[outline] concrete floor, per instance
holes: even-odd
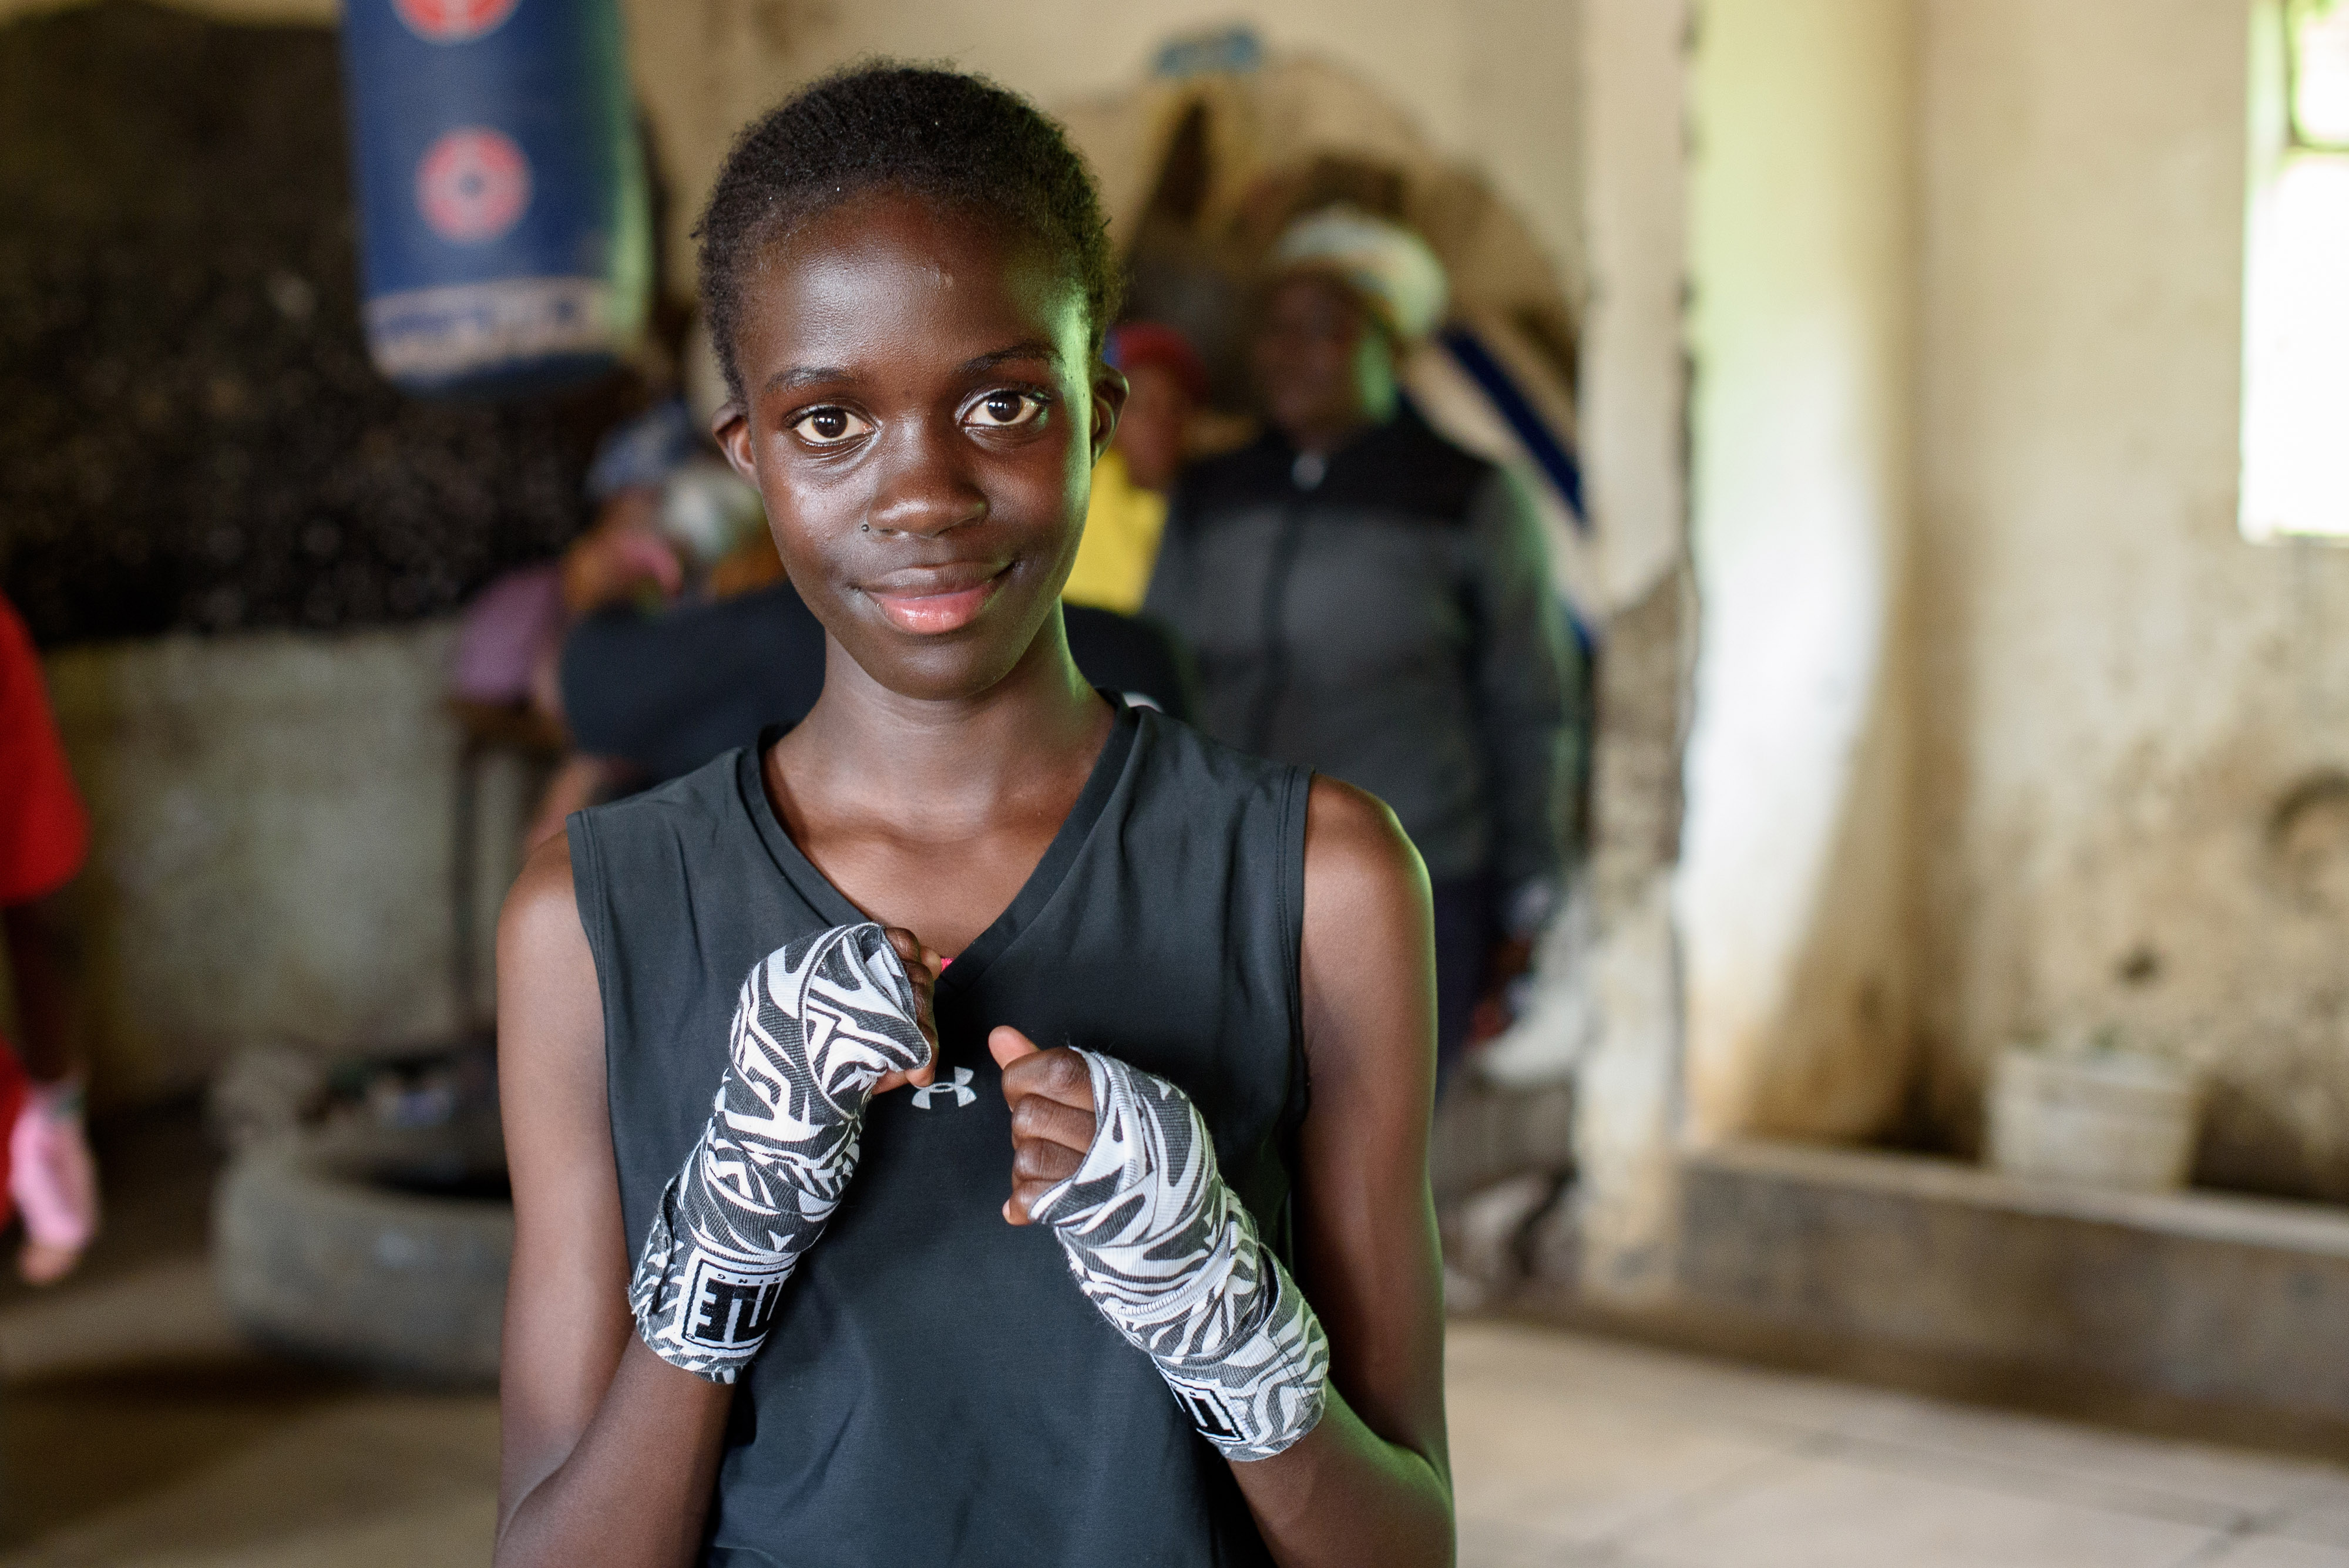
[[[1767,1372],[1606,1340],[1495,1324],[1454,1324],[1448,1354],[1454,1475],[1464,1568],[2349,1568],[2349,1468],[2111,1432],[1810,1377]]]
[[[1455,1324],[1449,1356],[1454,1452],[1464,1568],[2349,1568],[2349,1469],[2112,1433],[1506,1324]],[[0,1568],[401,1568],[485,1563],[493,1513],[495,1408],[491,1398],[388,1391],[267,1360],[241,1346],[212,1304],[201,1249],[210,1160],[183,1118],[134,1130],[109,1154],[113,1224],[82,1278],[51,1294],[0,1286],[0,1451],[7,1492]]]

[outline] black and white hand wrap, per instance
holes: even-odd
[[[924,1066],[932,1053],[916,1021],[916,998],[901,962],[878,924],[834,927],[789,944],[756,965],[744,983],[730,1030],[730,1060],[702,1137],[666,1191],[634,1274],[629,1297],[640,1336],[665,1360],[712,1381],[731,1382],[761,1345],[788,1276],[837,1206],[856,1165],[860,1123],[873,1088],[886,1073]]]
[[[1203,1434],[1232,1460],[1255,1460],[1274,1457],[1313,1429],[1324,1410],[1329,1367],[1328,1341],[1317,1317],[1278,1258],[1263,1246],[1252,1218],[1220,1177],[1209,1131],[1190,1099],[1173,1084],[1098,1053],[1081,1051],[1090,1068],[1097,1130],[1079,1171],[1030,1205],[1030,1217],[1053,1228],[1081,1289],[1123,1337],[1148,1355]]]

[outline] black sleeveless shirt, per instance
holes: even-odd
[[[1046,1047],[1067,1044],[1111,1053],[1184,1088],[1212,1128],[1223,1172],[1284,1259],[1289,1257],[1289,1147],[1304,1099],[1299,972],[1308,773],[1240,756],[1157,714],[1124,707],[1071,813],[1009,908],[945,971],[935,997],[941,1051],[935,1087],[882,1096],[868,1110],[860,1164],[844,1202],[791,1282],[773,1330],[738,1389],[704,1563],[804,1568],[949,1563],[1031,1568],[1269,1563],[1227,1464],[1193,1431],[1147,1357],[1123,1342],[1080,1294],[1050,1233],[1005,1223],[1011,1152],[1009,1116],[985,1036],[1007,1023]],[[738,988],[752,965],[798,934],[864,919],[792,843],[764,795],[758,748],[740,748],[655,791],[571,818],[575,892],[602,986],[615,1155],[632,1250],[710,1112]]]

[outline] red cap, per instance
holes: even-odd
[[[1194,403],[1206,403],[1209,389],[1208,375],[1203,361],[1186,337],[1176,328],[1160,322],[1140,321],[1119,325],[1109,333],[1104,356],[1112,366],[1128,371],[1143,365],[1156,365],[1172,372]]]

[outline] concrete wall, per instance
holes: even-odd
[[[1689,1128],[1852,1138],[1884,1132],[1911,1105],[1928,1136],[1971,1150],[1987,1061],[2009,1039],[2097,1034],[2201,1065],[2214,1086],[2199,1175],[2223,1185],[2345,1198],[2349,1193],[2349,556],[2320,547],[2249,545],[2235,528],[2248,15],[2231,0],[1712,0],[1701,8],[1691,90],[1694,542],[1703,615],[1678,905],[1687,972]]]
[[[1690,1127],[1701,1138],[1738,1130],[1847,1138],[1879,1131],[1898,1110],[1908,1063],[1905,819],[1909,713],[1901,627],[1910,521],[1913,35],[1908,6],[1881,0],[1710,0],[1701,10],[1693,65],[1690,338],[1694,368],[1692,544],[1702,614],[1677,905],[1685,948]]]
[[[88,965],[87,1005],[96,1093],[107,1103],[145,1100],[198,1085],[226,1053],[244,1044],[282,1041],[333,1053],[429,1045],[455,1032],[464,1014],[451,977],[453,830],[458,737],[440,703],[451,628],[432,626],[331,637],[270,634],[85,647],[51,657],[47,667],[60,728],[95,821],[93,859],[72,892]],[[481,836],[492,873],[510,876],[519,779],[495,779]]]
[[[1620,605],[1642,597],[1681,559],[1685,548],[1685,386],[1682,321],[1686,279],[1684,71],[1691,8],[1686,0],[1645,5],[1639,0],[1588,0],[1585,6],[1584,73],[1588,280],[1580,427],[1588,497],[1600,533],[1608,601]]]
[[[2228,0],[1929,0],[1922,5],[1924,151],[1919,851],[1923,893],[1921,1017],[1937,1122],[1961,1147],[1971,1143],[1986,1056],[2015,1036],[2116,1026],[2127,1041],[2204,1065],[2217,1084],[2201,1174],[2253,1188],[2349,1198],[2349,817],[2339,771],[2349,767],[2349,555],[2315,547],[2246,544],[2235,528],[2246,84],[2246,6]]]
[[[1674,1150],[1682,1113],[1679,974],[1669,886],[1679,847],[1688,662],[1696,627],[1687,571],[1682,307],[1684,287],[1685,63],[1691,9],[1688,0],[1587,0],[1583,15],[1591,282],[1584,336],[1583,456],[1609,594],[1616,604],[1599,665],[1588,892],[1593,944],[1578,968],[1559,967],[1595,998],[1595,1028],[1554,1062],[1576,1073],[1574,1268],[1591,1295],[1622,1303],[1646,1299],[1669,1287],[1676,1196]],[[1494,1051],[1541,1058],[1540,1042],[1512,1039]],[[1536,1058],[1523,1076],[1537,1081],[1542,1062]]]

